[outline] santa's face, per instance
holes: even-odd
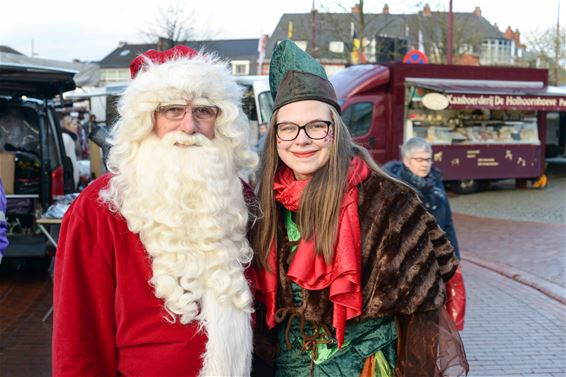
[[[190,135],[198,133],[203,135],[209,139],[213,139],[215,135],[214,131],[216,118],[219,111],[218,107],[214,106],[202,101],[193,101],[186,103],[176,103],[161,105],[155,110],[155,121],[154,132],[160,139],[169,133],[175,131],[181,131]],[[177,144],[177,146],[186,146],[181,144]]]

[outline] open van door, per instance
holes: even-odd
[[[52,99],[58,94],[75,89],[76,86],[73,77],[78,71],[47,67],[6,63],[0,62],[0,95],[14,97],[19,97],[24,96],[43,100]]]
[[[7,101],[15,106],[20,102],[23,108],[27,105],[37,108],[42,107],[41,111],[36,111],[39,123],[39,139],[41,166],[40,200],[44,206],[49,203],[54,195],[62,195],[67,192],[74,186],[73,179],[72,165],[64,153],[59,123],[50,100],[66,91],[72,90],[76,88],[73,78],[78,71],[58,68],[0,62],[0,96],[5,96]],[[27,99],[41,100],[43,104],[30,102],[26,104]],[[3,144],[0,149],[6,149]]]
[[[258,120],[260,124],[265,123],[269,123],[273,110],[273,99],[271,95],[269,84],[268,76],[259,76],[261,79],[254,81],[253,86],[254,96],[256,104],[256,108],[258,113]]]
[[[258,124],[264,123],[268,123],[271,117],[273,106],[273,100],[271,96],[269,85],[269,80],[268,76],[237,76],[236,80],[245,90],[243,102],[244,111],[250,120],[258,122]]]
[[[32,257],[45,256],[47,252],[45,239],[36,229],[36,215],[47,209],[54,197],[73,191],[73,177],[72,166],[64,151],[60,125],[52,101],[56,95],[75,88],[74,78],[76,71],[56,68],[0,62],[0,148],[9,157],[14,168],[14,174],[3,181],[9,182],[9,187],[5,187],[8,201],[7,217],[9,228],[8,236],[10,244],[5,254],[6,257]]]

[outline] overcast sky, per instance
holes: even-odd
[[[283,13],[308,13],[312,7],[312,0],[224,0],[184,1],[162,0],[158,1],[140,0],[90,0],[86,1],[66,0],[2,0],[0,16],[0,43],[29,56],[33,51],[38,57],[69,61],[75,58],[85,61],[99,61],[116,48],[119,42],[140,43],[146,42],[141,32],[148,23],[155,20],[160,7],[164,9],[170,4],[185,4],[186,10],[193,10],[195,16],[195,26],[201,30],[209,30],[216,33],[216,39],[258,38],[263,34],[271,34]],[[453,0],[454,12],[472,12],[476,6],[480,6],[484,17],[504,30],[509,25],[514,29],[519,29],[524,37],[536,30],[544,30],[557,24],[559,0]],[[413,13],[422,9],[423,3],[430,3],[432,10],[448,10],[449,0],[403,0],[373,1],[365,0],[366,12],[381,12],[385,2],[389,4],[391,13]],[[357,1],[315,0],[315,6],[320,10],[341,11],[340,4],[348,10]],[[566,25],[566,0],[561,0],[560,15],[561,25]]]

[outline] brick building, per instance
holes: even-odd
[[[292,39],[301,47],[313,55],[323,64],[330,75],[350,64],[363,63],[381,63],[393,61],[400,61],[408,50],[417,49],[425,52],[431,62],[438,63],[445,62],[448,12],[433,11],[427,3],[418,14],[393,14],[386,3],[381,13],[363,13],[363,22],[359,6],[353,7],[350,13],[324,13],[314,10],[309,13],[283,14],[271,36],[266,49],[266,58],[262,68],[262,74],[267,72],[271,53],[278,42],[286,38]],[[475,65],[513,65],[522,55],[526,47],[520,43],[520,34],[518,30],[504,33],[500,31],[496,24],[492,24],[482,16],[481,9],[477,7],[470,13],[454,12],[453,45],[454,62],[458,64]]]

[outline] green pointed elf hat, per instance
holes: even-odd
[[[334,88],[328,79],[324,69],[316,60],[307,53],[299,48],[295,43],[289,40],[282,40],[274,50],[271,58],[269,78],[271,94],[274,100],[274,111],[289,103],[306,100],[316,100],[328,103],[334,107],[340,114],[340,107],[337,100]]]

